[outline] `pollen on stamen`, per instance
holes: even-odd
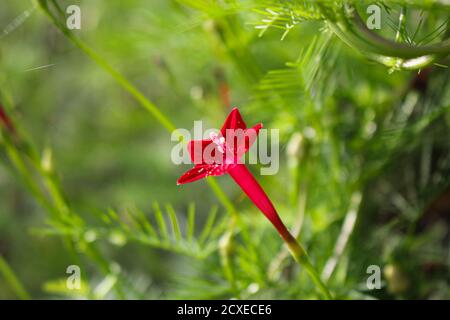
[[[215,145],[217,145],[217,148],[219,152],[224,153],[225,151],[224,147],[225,145],[225,138],[223,137],[219,137],[217,133],[213,132],[212,132],[209,134],[210,138]]]

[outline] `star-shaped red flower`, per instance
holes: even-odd
[[[241,162],[242,157],[250,148],[256,139],[262,124],[258,124],[251,128],[247,127],[242,117],[237,108],[234,108],[228,116],[221,129],[219,134],[211,133],[209,139],[201,140],[193,140],[188,142],[188,151],[195,166],[180,177],[177,182],[181,184],[192,182],[208,176],[220,176],[228,172]]]
[[[218,176],[228,173],[242,189],[252,201],[272,223],[276,228],[282,237],[291,241],[292,237],[281,220],[271,201],[247,167],[240,161],[242,157],[249,149],[255,141],[259,132],[263,124],[258,124],[251,128],[247,127],[242,117],[237,108],[234,108],[228,116],[218,135],[214,133],[210,135],[210,139],[189,141],[188,148],[191,158],[194,163],[194,167],[182,175],[176,183],[183,184],[195,181],[208,176]]]

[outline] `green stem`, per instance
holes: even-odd
[[[376,53],[388,56],[397,57],[405,59],[416,58],[423,56],[436,54],[439,55],[448,55],[450,52],[450,39],[446,39],[440,43],[436,44],[421,46],[414,46],[403,43],[399,43],[383,37],[369,29],[368,28],[354,7],[348,7],[347,11],[351,21],[365,41],[372,46]]]
[[[58,20],[50,11],[45,1],[38,1],[40,7],[58,29],[73,43],[95,62],[107,72],[127,91],[148,111],[161,123],[166,130],[170,133],[176,129],[173,123],[149,100],[132,84],[119,72],[114,68],[104,59],[92,49],[79,39],[72,34],[65,26],[61,24]]]
[[[20,153],[15,147],[8,137],[5,137],[3,141],[6,153],[13,166],[17,172],[24,182],[26,186],[35,198],[51,215],[54,219],[58,214],[58,213],[51,204],[41,190],[38,183],[33,180],[32,175],[29,171],[28,167]]]
[[[302,267],[304,267],[308,274],[319,289],[325,297],[326,299],[330,300],[334,299],[328,288],[323,282],[320,277],[319,273],[317,272],[315,268],[312,264],[306,252],[303,248],[293,236],[289,234],[288,238],[284,239],[288,247],[289,251],[294,258],[297,263]]]
[[[363,53],[373,60],[390,67],[411,70],[420,69],[441,58],[447,56],[450,52],[450,39],[447,39],[438,44],[423,46],[415,46],[386,39],[374,32],[369,30],[355,8],[350,6],[346,7],[337,19],[323,4],[318,4],[322,11],[331,30],[344,42],[352,48]]]
[[[229,228],[225,233],[219,240],[219,249],[221,260],[222,265],[224,272],[224,274],[230,284],[232,292],[239,298],[240,293],[237,287],[236,279],[231,259],[232,254],[233,240],[233,231],[234,233],[236,218],[232,217]]]
[[[237,216],[237,211],[233,204],[229,199],[217,182],[217,181],[210,177],[209,176],[206,180],[212,190],[217,198],[222,204],[225,209],[234,217]]]
[[[6,281],[19,298],[23,300],[27,300],[30,299],[30,296],[20,281],[17,277],[14,272],[1,255],[0,257],[0,274],[4,274],[3,275]]]

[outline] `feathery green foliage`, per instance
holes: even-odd
[[[295,264],[272,227],[227,177],[213,178],[184,187],[176,187],[176,179],[184,169],[170,162],[170,133],[177,127],[191,128],[193,120],[203,119],[211,127],[221,122],[231,106],[238,105],[249,125],[262,121],[265,128],[280,130],[280,170],[276,175],[258,177],[288,227],[301,241],[336,298],[349,299],[449,298],[448,205],[450,182],[450,119],[448,3],[444,1],[375,1],[381,10],[381,30],[366,29],[370,1],[244,0],[79,1],[83,17],[81,30],[69,31],[65,25],[67,1],[49,0],[10,2],[0,16],[0,105],[15,125],[13,132],[0,121],[0,298],[181,298],[314,299],[322,297],[305,272]],[[382,289],[370,291],[366,285],[369,265],[378,265],[382,271]],[[81,288],[74,290],[67,288],[67,266],[76,264],[81,270]]]

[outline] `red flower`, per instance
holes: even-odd
[[[256,139],[262,124],[258,124],[251,128],[247,127],[242,117],[237,108],[234,108],[228,116],[219,134],[211,133],[210,139],[202,140],[193,140],[188,142],[188,150],[195,166],[180,177],[176,183],[183,184],[195,181],[208,176],[219,176],[228,173],[242,189],[252,201],[264,214],[272,223],[276,228],[281,236],[287,241],[292,241],[292,237],[281,220],[278,214],[270,200],[264,191],[248,169],[241,161],[242,156],[247,152]]]
[[[184,174],[178,179],[178,184],[182,184],[192,182],[208,176],[217,176],[228,173],[242,189],[252,201],[270,221],[275,227],[287,246],[296,261],[305,268],[308,273],[327,299],[332,299],[332,296],[325,284],[321,281],[320,277],[310,261],[304,249],[289,232],[281,220],[276,210],[268,197],[257,181],[244,164],[240,161],[243,155],[248,151],[255,139],[262,125],[259,124],[248,130],[237,108],[234,108],[227,118],[219,134],[212,133],[209,139],[188,142],[188,149],[195,166]]]

